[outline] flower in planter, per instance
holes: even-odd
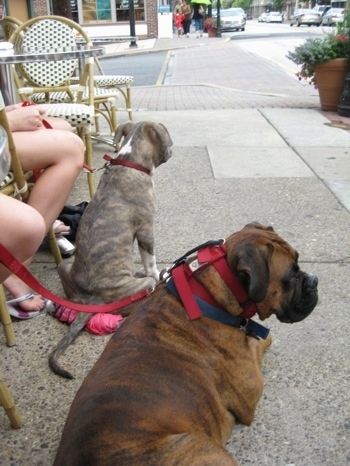
[[[204,29],[207,31],[215,29],[217,29],[217,19],[212,17],[209,17],[205,19],[204,24]]]
[[[293,52],[289,51],[286,57],[288,58],[301,67],[297,74],[298,80],[305,79],[310,83],[316,85],[315,76],[315,70],[317,66],[330,60],[337,58],[350,58],[350,42],[349,38],[350,24],[350,15],[348,11],[344,16],[344,22],[338,24],[335,30],[322,37],[313,38],[309,38],[303,43],[295,48]]]

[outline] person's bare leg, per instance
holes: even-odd
[[[16,146],[24,171],[35,169],[44,169],[31,192],[28,203],[30,205],[40,212],[44,218],[48,231],[61,211],[67,199],[82,168],[84,157],[84,149],[82,140],[75,134],[64,130],[54,130],[47,129],[31,132],[18,132],[13,134]]]
[[[13,133],[15,143],[24,171],[36,169],[44,169],[31,192],[29,197],[28,204],[38,211],[44,218],[47,232],[54,222],[61,211],[82,168],[84,148],[81,139],[70,131],[45,129],[31,132],[17,132]],[[2,283],[15,298],[21,297],[29,292],[29,288],[13,274]],[[19,303],[21,308],[28,311],[34,311],[42,309],[44,302],[40,295],[36,295],[33,299]],[[26,263],[27,267],[31,261],[30,259]]]
[[[2,219],[0,233],[0,243],[4,245],[19,261],[24,262],[36,252],[44,237],[46,228],[43,217],[34,209],[19,201],[7,196],[0,194],[0,218]],[[0,284],[12,273],[2,264],[0,264]]]

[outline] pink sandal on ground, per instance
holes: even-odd
[[[90,320],[86,323],[85,328],[87,330],[91,333],[97,335],[104,335],[109,334],[114,332],[121,326],[124,321],[124,319],[121,315],[117,314],[105,313],[97,313],[92,316]],[[49,313],[57,318],[62,322],[70,324],[74,321],[79,312],[71,309],[62,305],[54,305],[54,311],[48,311]]]
[[[49,300],[44,299],[45,304],[43,308],[39,311],[26,311],[21,308],[18,303],[34,298],[34,293],[28,293],[28,294],[18,298],[15,298],[6,302],[8,309],[10,315],[18,319],[25,320],[29,319],[43,315],[47,312],[51,312],[51,309],[54,308],[54,304]]]

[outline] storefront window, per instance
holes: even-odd
[[[124,22],[129,21],[129,0],[82,0],[83,16],[83,23],[85,24],[109,22]],[[145,13],[144,0],[134,0],[135,21],[145,21]],[[74,0],[70,2],[73,4]]]
[[[120,21],[129,21],[129,0],[116,0],[116,18],[117,22]],[[134,0],[135,21],[145,21],[145,15],[144,0]]]
[[[83,0],[83,20],[86,24],[90,23],[103,22],[112,22],[111,11],[111,0]]]
[[[77,0],[70,0],[71,16],[72,20],[78,23],[79,23],[78,7]]]

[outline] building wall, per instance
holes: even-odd
[[[135,22],[136,35],[140,38],[154,38],[158,37],[158,0],[145,0],[146,12],[146,22]],[[110,24],[106,25],[100,24],[93,25],[89,24],[86,28],[91,36],[96,35],[102,35],[101,30],[104,30],[106,35],[130,35],[130,29],[129,24]],[[34,15],[36,16],[49,14],[47,0],[32,0]],[[19,0],[24,2],[26,0]]]
[[[6,14],[15,17],[21,21],[25,21],[29,19],[29,14],[28,10],[27,1],[25,0],[18,0],[14,1],[9,1],[7,2],[8,8]]]
[[[49,13],[48,10],[48,5],[47,0],[32,0],[33,10],[34,16],[37,16],[46,15]]]
[[[148,31],[147,36],[150,38],[157,38],[158,36],[158,4],[157,0],[146,0],[147,23],[148,28],[147,26]]]

